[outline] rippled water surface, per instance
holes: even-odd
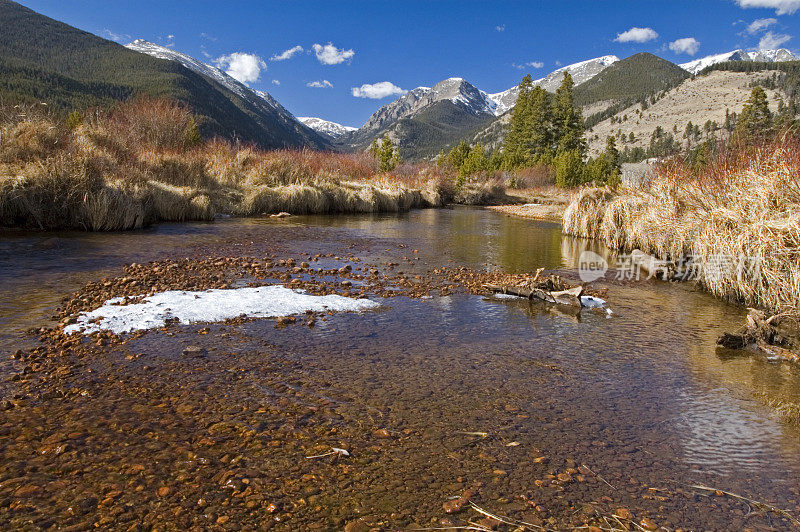
[[[656,487],[695,481],[795,509],[800,471],[800,431],[765,403],[800,401],[800,375],[796,368],[716,350],[715,341],[720,332],[737,329],[744,312],[684,285],[644,281],[629,285],[610,283],[607,298],[614,311],[613,318],[588,311],[577,317],[523,301],[457,295],[421,300],[395,298],[385,301],[381,310],[360,315],[345,315],[312,329],[292,328],[276,333],[271,321],[255,321],[243,326],[240,350],[254,350],[264,341],[312,369],[314,378],[337,390],[350,390],[352,405],[371,405],[402,426],[424,426],[444,431],[491,431],[497,428],[479,406],[493,396],[526,413],[513,429],[516,440],[534,442],[603,469],[605,478],[617,486],[634,476]],[[20,344],[23,331],[52,315],[59,299],[89,280],[118,272],[120,265],[178,255],[201,246],[209,248],[244,236],[269,242],[275,231],[297,230],[297,241],[288,247],[312,252],[336,241],[369,239],[375,244],[360,257],[383,259],[403,242],[426,264],[500,268],[514,272],[530,272],[540,268],[572,270],[582,249],[595,249],[594,244],[561,236],[559,225],[511,218],[476,209],[414,211],[404,215],[349,217],[293,217],[289,221],[253,220],[222,220],[212,224],[166,224],[147,231],[119,234],[33,234],[13,231],[0,237],[0,347],[8,352]]]

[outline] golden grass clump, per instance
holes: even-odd
[[[623,187],[616,191],[588,188],[576,195],[564,214],[564,232],[576,236],[600,239],[610,248],[627,251],[637,248],[660,257],[676,261],[688,256],[701,265],[698,269],[699,281],[711,292],[719,296],[799,316],[800,298],[800,142],[785,139],[759,148],[742,147],[698,172],[678,160],[656,166],[652,180],[641,188]]]
[[[600,226],[603,220],[602,213],[609,201],[614,197],[614,193],[608,188],[584,188],[576,195],[566,209],[564,214],[563,229],[564,233],[585,238],[598,238]]]
[[[26,162],[45,159],[53,155],[63,147],[65,134],[63,130],[57,127],[51,122],[42,117],[31,117],[30,119],[6,124],[0,127],[0,137],[3,141],[0,145],[0,162]]]
[[[95,110],[68,120],[48,113],[44,107],[0,109],[0,225],[50,229],[119,230],[137,228],[159,221],[211,220],[215,214],[256,215],[285,211],[300,214],[391,212],[445,204],[454,198],[453,179],[433,164],[401,164],[391,172],[379,172],[377,160],[368,154],[343,154],[305,150],[282,150],[266,151],[217,139],[198,144],[193,115],[186,107],[168,100],[133,99],[106,111]],[[486,201],[486,197],[497,193],[495,185],[485,186],[474,202]]]

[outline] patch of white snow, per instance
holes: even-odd
[[[378,307],[380,303],[367,299],[355,299],[338,295],[315,296],[278,285],[256,287],[246,287],[234,289],[213,289],[205,291],[168,291],[155,294],[136,303],[120,305],[122,298],[113,298],[94,311],[81,313],[76,322],[64,328],[65,333],[81,332],[88,334],[101,330],[109,330],[117,334],[165,326],[167,319],[176,319],[181,323],[212,322],[243,316],[262,318],[289,316],[310,311],[324,312],[331,311],[363,311]]]

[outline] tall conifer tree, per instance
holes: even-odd
[[[505,161],[504,164],[507,169],[513,169],[523,166],[527,160],[527,156],[525,147],[527,114],[529,109],[530,94],[532,85],[532,80],[530,75],[526,75],[519,84],[518,96],[514,107],[511,113],[511,117],[509,126],[509,130],[504,142],[503,152]]]
[[[586,149],[586,142],[584,136],[583,118],[580,109],[575,107],[573,92],[574,83],[570,74],[565,71],[562,83],[556,91],[553,102],[553,114],[554,142],[556,151],[566,151],[577,150],[583,157]]]

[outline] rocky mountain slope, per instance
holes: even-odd
[[[382,107],[372,115],[362,127],[339,137],[340,146],[345,149],[362,149],[370,144],[373,139],[387,133],[398,145],[403,158],[414,159],[435,154],[454,140],[459,140],[476,128],[489,123],[496,115],[497,105],[487,94],[461,78],[448,78],[431,87],[419,87],[406,93],[393,102]]]
[[[393,102],[382,107],[371,116],[363,126],[356,131],[340,135],[338,140],[342,149],[363,149],[375,138],[386,133],[396,142],[405,158],[430,157],[487,127],[513,107],[518,91],[516,86],[502,92],[491,94],[481,90],[462,78],[448,78],[431,87],[418,87],[408,92]],[[570,72],[576,84],[585,82],[619,60],[616,56],[605,56],[562,67],[533,82],[550,91],[555,91],[562,81],[564,72]]]
[[[192,71],[212,80],[231,92],[241,99],[247,112],[267,130],[275,134],[280,134],[288,138],[295,137],[295,141],[286,145],[294,147],[306,146],[321,149],[328,147],[328,139],[323,137],[316,131],[297,119],[268,93],[255,90],[240,82],[218,68],[207,64],[188,55],[167,47],[161,46],[142,39],[138,39],[125,46],[128,49],[160,59],[175,61]]]
[[[713,121],[720,127],[724,127],[726,111],[739,113],[750,94],[753,82],[771,75],[771,73],[745,73],[725,71],[716,71],[684,80],[681,84],[665,93],[644,110],[639,102],[625,108],[597,124],[587,132],[590,155],[595,155],[604,150],[607,137],[613,135],[618,138],[617,147],[621,150],[636,147],[647,148],[652,134],[657,127],[674,136],[677,141],[686,144],[683,136],[686,126],[689,122],[702,128],[707,121]],[[779,91],[766,89],[770,107],[773,111],[777,110],[779,100],[786,97]],[[728,133],[724,131],[718,131],[716,135],[723,138]],[[634,133],[634,141],[630,140],[630,133]]]
[[[533,82],[534,86],[540,86],[550,92],[554,92],[561,83],[565,72],[569,72],[575,85],[579,85],[593,78],[606,68],[619,60],[618,56],[610,55],[604,56],[583,61],[562,67]],[[502,114],[514,107],[518,93],[518,87],[516,86],[502,92],[488,95],[497,105],[498,115]]]
[[[614,56],[605,56],[609,64],[596,74],[576,85],[574,92],[576,104],[581,105],[584,119],[596,116],[598,122],[603,113],[614,114],[617,108],[624,108],[636,101],[642,100],[657,92],[674,86],[691,75],[676,65],[649,53],[640,53],[621,60],[608,60]],[[505,114],[474,135],[471,141],[481,143],[489,147],[496,148],[502,143],[511,114]]]

